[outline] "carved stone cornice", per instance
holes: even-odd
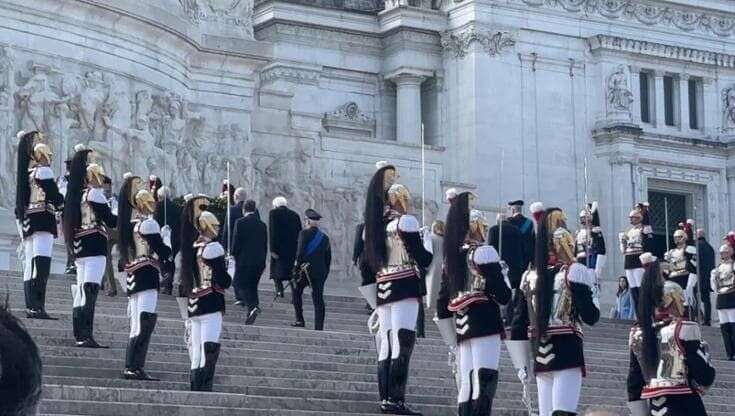
[[[469,53],[471,45],[476,42],[482,45],[485,52],[492,57],[515,45],[515,40],[513,40],[509,32],[484,30],[478,29],[472,26],[456,31],[446,31],[441,34],[441,45],[447,52],[452,54],[456,58],[460,59],[465,57]]]
[[[714,52],[684,47],[653,42],[599,34],[588,38],[587,42],[592,52],[603,51],[612,51],[638,54],[660,58],[664,58],[727,68],[735,68],[735,55]]]
[[[609,19],[625,20],[637,22],[649,26],[665,26],[687,32],[696,32],[714,35],[721,37],[735,37],[735,16],[716,12],[701,8],[671,5],[658,0],[514,0],[533,7],[542,7],[560,9],[568,12],[581,14],[585,16],[597,16]]]

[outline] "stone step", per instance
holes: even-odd
[[[263,313],[253,326],[244,326],[245,312],[232,304],[232,292],[227,291],[228,307],[221,338],[222,348],[213,393],[193,393],[188,391],[189,363],[187,350],[183,342],[183,326],[174,297],[159,297],[159,320],[151,342],[146,370],[163,381],[147,382],[124,380],[120,377],[128,336],[127,300],[126,296],[108,297],[103,294],[98,298],[95,335],[99,342],[111,344],[111,349],[92,350],[73,347],[71,324],[71,298],[69,288],[73,278],[54,276],[49,285],[47,308],[60,321],[45,321],[22,319],[39,346],[44,364],[44,388],[41,414],[50,416],[155,414],[159,416],[290,415],[297,416],[376,415],[377,398],[374,337],[368,334],[363,300],[356,297],[327,295],[327,330],[322,332],[288,327],[294,316],[289,295],[272,303],[273,291],[260,291]],[[630,323],[603,319],[594,328],[585,328],[585,346],[588,374],[583,385],[580,409],[603,408],[625,415],[625,382],[629,356],[627,341]],[[439,416],[456,414],[455,382],[447,364],[447,350],[427,315],[427,338],[418,340],[412,364],[408,392],[408,401],[426,414]],[[500,377],[493,415],[524,415],[520,386],[504,347],[501,356]],[[735,363],[717,360],[718,380],[705,398],[710,415],[731,414],[735,400],[728,394],[735,385]],[[18,273],[0,272],[0,286],[8,287],[14,312],[22,317],[23,301],[22,281]],[[717,328],[703,328],[704,335],[711,342],[714,357],[724,355]],[[304,296],[307,322],[311,321],[313,314],[309,298]]]

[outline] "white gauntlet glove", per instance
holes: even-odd
[[[161,235],[164,243],[167,247],[172,248],[171,237],[171,229],[168,225],[164,225],[161,229]]]
[[[235,274],[235,269],[236,263],[234,257],[230,255],[229,254],[226,258],[227,273],[229,274],[231,278],[234,278]]]
[[[399,220],[398,229],[403,232],[410,233],[415,233],[420,231],[419,223],[415,217],[411,215],[402,215]]]

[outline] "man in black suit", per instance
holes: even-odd
[[[234,190],[233,197],[234,204],[229,209],[229,230],[227,226],[221,227],[220,234],[220,242],[226,250],[231,249],[233,242],[230,238],[233,234],[237,221],[244,216],[243,211],[243,207],[246,197],[246,193],[244,188],[240,187]]]
[[[296,258],[297,242],[299,234],[302,228],[300,217],[297,213],[287,207],[287,201],[285,197],[280,196],[273,199],[273,208],[270,212],[268,226],[271,258],[270,271],[270,275],[274,282],[277,296],[282,297],[284,289],[283,282],[289,280],[292,267]]]
[[[246,305],[248,314],[245,324],[249,325],[253,323],[261,311],[259,307],[258,286],[261,276],[264,271],[268,245],[267,241],[268,237],[266,226],[256,215],[256,203],[252,200],[248,200],[243,203],[243,217],[237,220],[233,233],[232,246],[232,255],[235,259],[236,268],[233,286],[237,303]]]
[[[705,234],[703,229],[697,229],[697,255],[700,263],[699,266],[698,287],[701,292],[701,297],[704,308],[703,324],[706,326],[711,326],[711,289],[710,278],[711,272],[715,267],[715,251],[705,238]]]
[[[181,208],[173,201],[170,188],[162,185],[157,191],[157,197],[156,208],[154,218],[163,231],[166,226],[170,232],[169,240],[171,244],[172,254],[174,260],[181,247],[180,234]],[[161,293],[171,295],[173,286],[173,278],[175,262],[170,263],[171,270],[167,271],[161,283]]]
[[[330,270],[331,262],[331,248],[328,236],[318,228],[321,215],[312,209],[307,209],[305,213],[307,220],[307,228],[300,232],[298,239],[297,258],[296,262],[297,268],[304,270],[308,273],[308,280],[311,287],[315,313],[314,330],[323,330],[325,315],[325,306],[323,296],[324,286]],[[296,284],[293,288],[293,304],[295,309],[296,321],[292,326],[299,327],[305,327],[303,312],[302,296],[305,285]]]
[[[508,203],[510,216],[507,221],[514,226],[519,231],[521,239],[520,274],[522,275],[533,262],[534,258],[535,237],[535,233],[533,221],[522,214],[524,203],[522,200],[516,200]],[[510,341],[528,340],[527,329],[530,322],[529,319],[526,299],[521,290],[518,290],[518,285],[514,282],[509,269],[509,278],[513,291],[513,297],[506,311],[506,322],[510,327]],[[520,279],[516,282],[520,283]]]

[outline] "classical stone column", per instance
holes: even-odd
[[[689,90],[689,84],[688,84],[690,76],[683,73],[679,75],[679,92],[680,114],[680,128],[682,132],[690,131],[690,119]]]
[[[665,105],[664,82],[663,78],[666,72],[660,71],[655,71],[654,75],[655,77],[655,120],[657,128],[661,128],[666,125],[665,120]]]
[[[727,191],[728,217],[728,221],[726,222],[728,229],[731,229],[735,223],[735,166],[726,167]]]
[[[637,124],[641,124],[641,102],[640,79],[640,68],[635,66],[630,66],[631,82],[631,92],[635,101],[634,102],[631,108],[631,119],[633,123]]]
[[[703,98],[703,110],[704,119],[701,124],[700,128],[708,134],[714,135],[719,133],[721,128],[721,117],[722,111],[720,107],[720,93],[718,92],[713,78],[709,77],[704,77],[702,80]]]
[[[412,144],[421,144],[421,139],[422,112],[421,107],[421,85],[426,77],[421,75],[412,73],[399,73],[390,78],[397,88],[396,111],[396,137],[397,141]]]

